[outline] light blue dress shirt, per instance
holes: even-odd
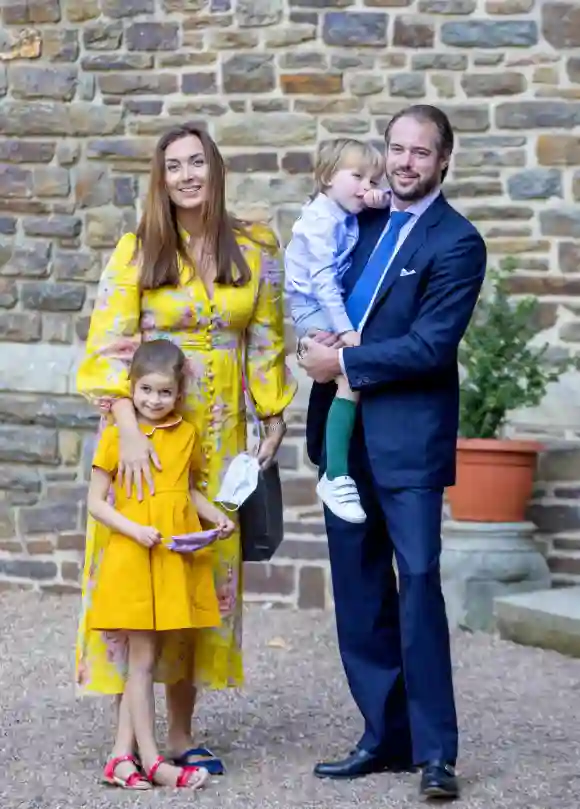
[[[357,219],[324,194],[318,194],[313,201],[305,205],[292,230],[292,237],[285,251],[285,285],[292,317],[298,336],[303,336],[312,328],[341,334],[353,328],[344,306],[341,279],[349,268],[352,253],[358,240],[359,232]]]

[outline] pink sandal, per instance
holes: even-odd
[[[115,774],[117,767],[122,763],[127,762],[133,764],[137,769],[138,765],[134,757],[130,755],[126,755],[113,758],[106,763],[103,773],[103,781],[109,785],[119,787],[127,790],[142,791],[151,790],[151,783],[141,774],[137,771],[130,774],[126,777],[122,777]]]
[[[202,767],[181,767],[175,786],[177,788],[191,788],[196,790],[202,788],[206,782],[209,776],[208,770]],[[167,763],[165,758],[159,755],[145,776],[151,784],[154,784],[155,775],[162,764]],[[190,783],[195,775],[197,783],[193,784]]]

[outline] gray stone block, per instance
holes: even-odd
[[[495,628],[494,599],[501,596],[544,589],[550,586],[550,574],[547,563],[534,541],[535,527],[533,523],[476,523],[451,521],[443,523],[443,547],[441,559],[441,578],[450,627],[477,630],[490,631]]]
[[[580,657],[580,586],[523,594],[497,598],[493,604],[497,627],[502,638],[527,646],[535,646],[556,651],[571,656]]]

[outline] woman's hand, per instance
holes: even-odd
[[[133,483],[135,486],[138,501],[143,500],[143,479],[145,480],[151,494],[155,493],[151,465],[152,464],[160,471],[161,466],[152,444],[138,427],[119,427],[120,445],[120,454],[118,470],[119,479],[122,485],[124,479],[127,497],[131,496]]]
[[[286,425],[284,421],[281,417],[273,417],[273,418],[265,420],[264,425],[266,434],[260,443],[257,453],[257,459],[262,469],[266,469],[272,464],[286,432]]]

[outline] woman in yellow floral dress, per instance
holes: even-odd
[[[118,425],[120,438],[120,472],[136,497],[141,497],[142,486],[152,485],[151,464],[159,465],[151,444],[139,429],[130,397],[128,365],[139,342],[163,337],[177,343],[188,358],[188,389],[182,412],[195,425],[201,438],[204,463],[198,486],[210,500],[217,494],[223,473],[232,458],[246,448],[246,419],[243,378],[265,430],[258,457],[266,466],[273,458],[286,431],[282,413],[293,398],[296,386],[285,364],[281,263],[274,234],[262,225],[244,225],[230,217],[225,210],[225,172],[223,160],[212,138],[194,126],[186,125],[168,131],[157,143],[143,216],[136,233],[122,236],[101,278],[84,356],[78,371],[77,389]],[[199,630],[193,648],[184,648],[171,639],[164,645],[155,678],[166,684],[169,726],[168,750],[178,763],[200,763],[200,754],[192,747],[191,724],[197,687],[221,688],[240,686],[243,680],[241,639],[242,619],[242,571],[239,533],[214,545],[214,572],[222,616],[221,628]],[[89,518],[83,584],[83,604],[76,653],[77,682],[83,690],[122,695],[126,673],[124,643],[114,634],[87,632],[86,615],[96,580],[105,533]]]

